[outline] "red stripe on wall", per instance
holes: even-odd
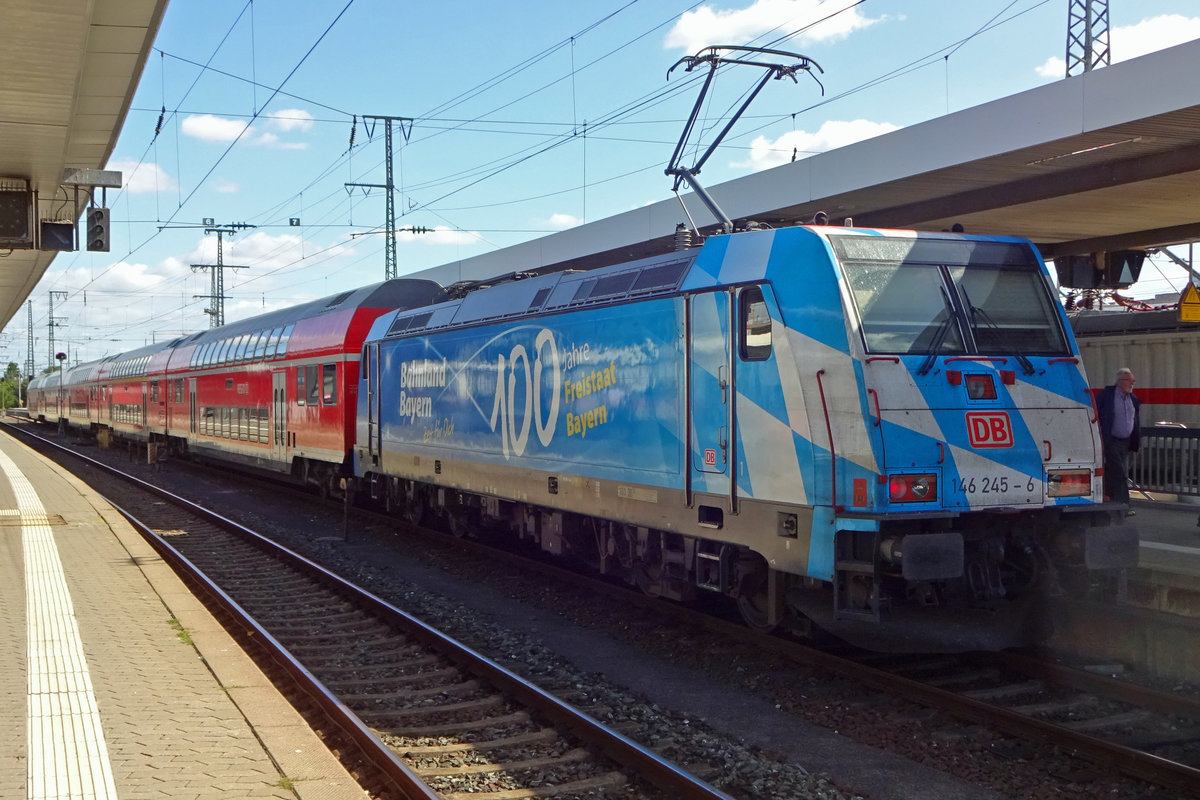
[[[1133,393],[1144,403],[1157,404],[1190,405],[1200,405],[1200,388],[1171,388],[1137,387]],[[1090,391],[1094,396],[1099,393],[1100,389],[1094,389]]]

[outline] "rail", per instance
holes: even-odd
[[[1139,491],[1168,493],[1186,496],[1200,496],[1200,429],[1153,427],[1141,427],[1140,432],[1140,446],[1138,452],[1131,454],[1129,476]]]

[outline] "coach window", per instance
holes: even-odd
[[[764,361],[770,358],[772,351],[772,321],[760,287],[748,287],[739,293],[739,307],[741,334],[741,340],[739,344],[739,353],[742,361]]]
[[[297,405],[304,406],[306,403],[307,394],[305,380],[305,370],[303,366],[298,366],[296,370],[296,401]]]
[[[330,363],[321,365],[322,375],[322,404],[328,406],[335,406],[337,402],[336,363]]]
[[[266,349],[263,354],[264,359],[274,359],[276,350],[280,345],[280,335],[283,331],[282,327],[277,327],[266,340]]]
[[[320,365],[311,365],[306,368],[306,379],[308,392],[307,399],[308,405],[314,406],[319,404],[320,392],[319,373]]]
[[[159,403],[159,381],[151,381],[151,397],[150,399],[152,403]]]
[[[252,333],[243,335],[241,344],[239,345],[238,356],[238,361],[247,361],[251,359],[253,355],[254,342],[257,334]]]
[[[245,358],[249,342],[249,334],[244,334],[236,339],[236,348],[234,352],[233,359],[234,363],[243,361]]]
[[[253,357],[256,359],[260,359],[264,357],[267,343],[270,337],[270,331],[263,331],[258,334],[253,350]]]
[[[290,337],[294,328],[294,323],[285,327],[281,335],[276,353],[277,357],[286,354]]]

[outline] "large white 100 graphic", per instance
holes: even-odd
[[[561,369],[559,356],[552,332],[543,328],[536,338],[532,368],[525,346],[520,343],[514,346],[507,358],[502,354],[497,357],[497,372],[494,404],[489,422],[493,432],[500,423],[503,454],[505,458],[523,455],[527,446],[531,422],[535,425],[539,441],[544,447],[549,445],[556,429],[561,392]],[[551,387],[551,401],[548,415],[543,420],[542,407],[543,351],[547,351],[548,360],[552,368]],[[515,417],[515,396],[520,376],[525,394],[524,411],[518,427]]]

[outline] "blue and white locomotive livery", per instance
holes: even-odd
[[[592,271],[567,271],[495,282],[436,305],[381,315],[365,339],[360,376],[353,470],[373,496],[415,518],[435,512],[454,528],[484,527],[510,532],[550,552],[582,558],[652,594],[684,600],[706,590],[733,597],[749,623],[763,629],[805,618],[849,639],[877,647],[889,633],[897,648],[992,648],[1026,641],[1039,615],[1036,601],[1068,571],[1113,570],[1137,563],[1137,533],[1102,495],[1100,439],[1078,352],[1044,265],[1030,242],[1011,238],[796,226],[709,237],[701,247]]]

